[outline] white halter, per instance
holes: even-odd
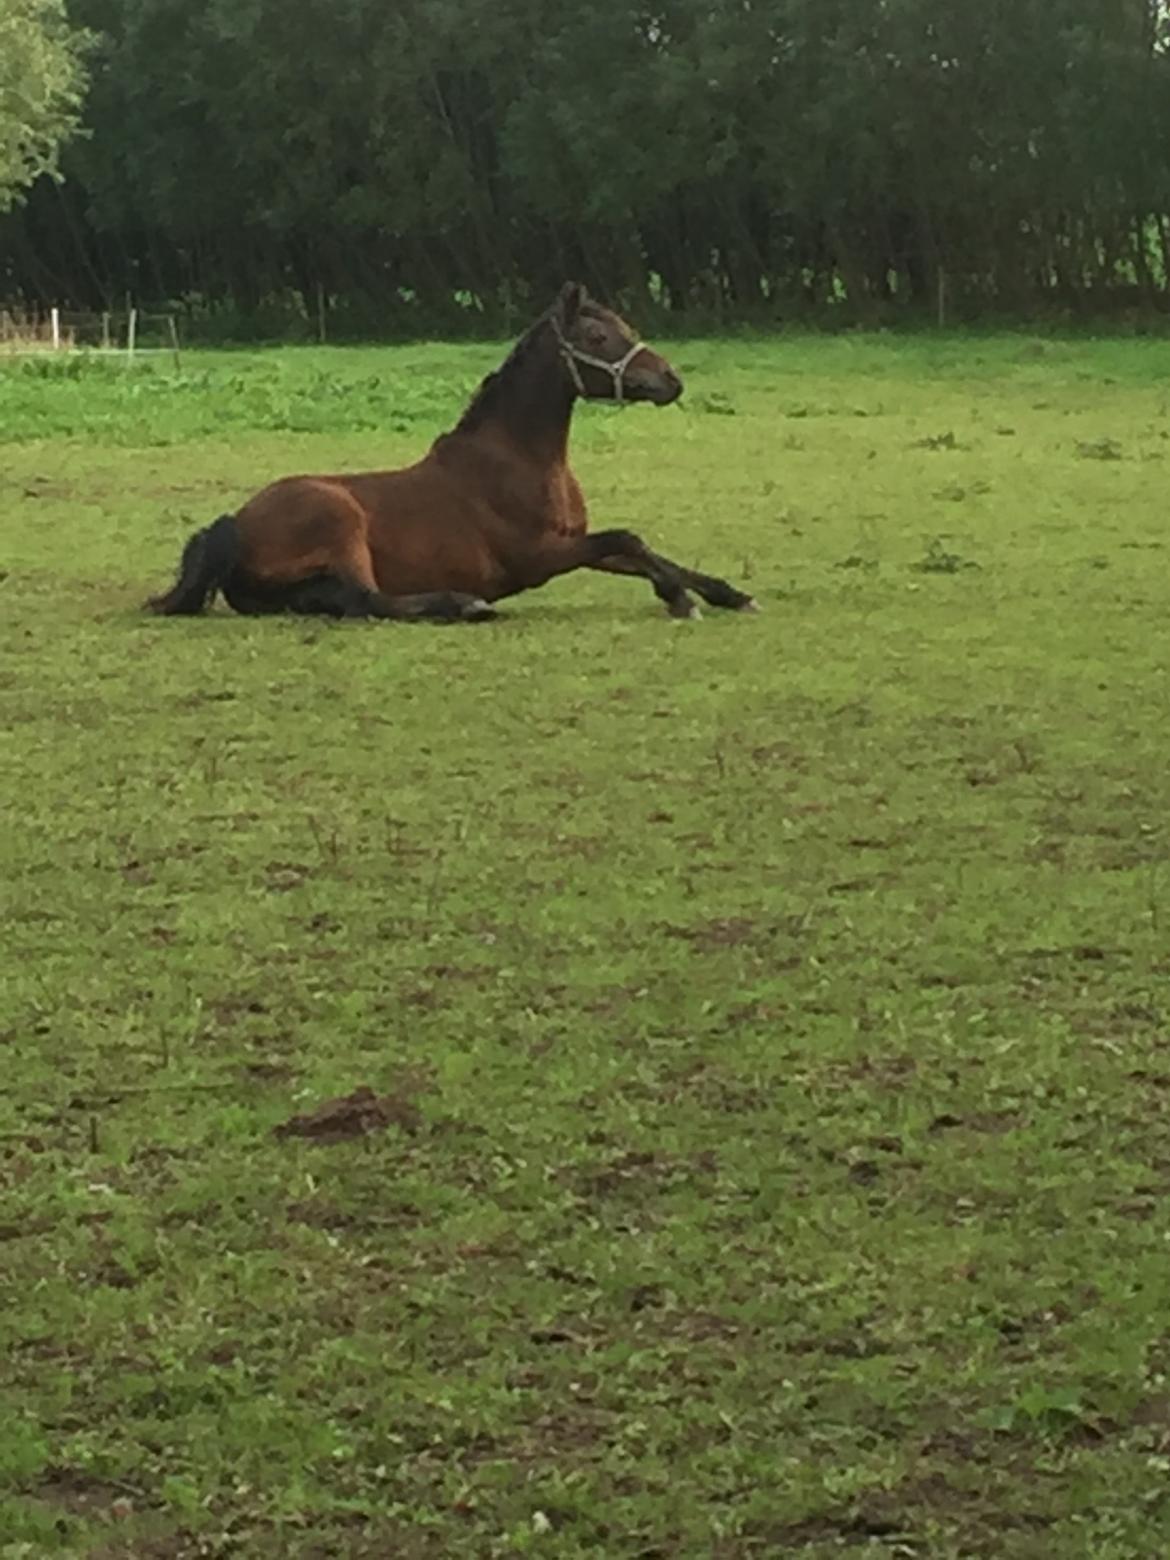
[[[643,342],[635,341],[620,359],[612,362],[582,351],[567,340],[558,321],[554,315],[551,320],[561,356],[566,366],[577,393],[587,398],[585,387],[578,368],[578,364],[599,368],[611,376],[614,388],[613,400],[619,404],[624,400],[624,373],[634,358],[645,349]]]

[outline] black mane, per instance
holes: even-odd
[[[553,315],[551,309],[541,315],[518,340],[508,355],[497,369],[485,376],[461,416],[453,432],[473,432],[499,410],[500,405],[513,391],[515,380],[528,363],[544,328]]]

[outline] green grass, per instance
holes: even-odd
[[[1117,1559],[1170,1553],[1170,1223],[1167,585],[1168,344],[839,338],[669,347],[689,386],[683,409],[579,413],[574,449],[597,525],[634,527],[669,555],[749,584],[765,613],[671,625],[643,583],[582,575],[510,604],[498,624],[462,629],[140,615],[138,601],[170,578],[183,537],[281,472],[404,463],[450,420],[499,349],[445,347],[195,355],[170,368],[0,367],[0,751],[5,977],[0,1039],[0,1556],[170,1557],[907,1555]],[[345,1142],[275,1135],[280,1123],[362,1085],[389,1097],[388,1120]]]

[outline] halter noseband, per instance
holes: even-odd
[[[570,343],[564,334],[559,321],[553,316],[551,320],[560,353],[577,393],[584,398],[588,398],[578,365],[583,365],[598,368],[609,374],[613,382],[615,403],[623,403],[624,373],[634,358],[644,350],[644,343],[636,340],[619,360],[612,362],[584,352]]]

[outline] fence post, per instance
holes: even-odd
[[[103,350],[109,350],[110,346],[110,316],[108,311],[103,311],[101,318],[101,344]]]
[[[137,309],[132,306],[129,310],[128,315],[127,338],[127,366],[132,361],[135,349],[137,320]]]
[[[174,315],[167,315],[167,321],[168,331],[171,343],[174,360],[174,365],[177,372],[181,369],[179,342]]]
[[[51,340],[52,348],[57,351],[60,347],[60,322],[59,309],[55,306],[50,309]]]

